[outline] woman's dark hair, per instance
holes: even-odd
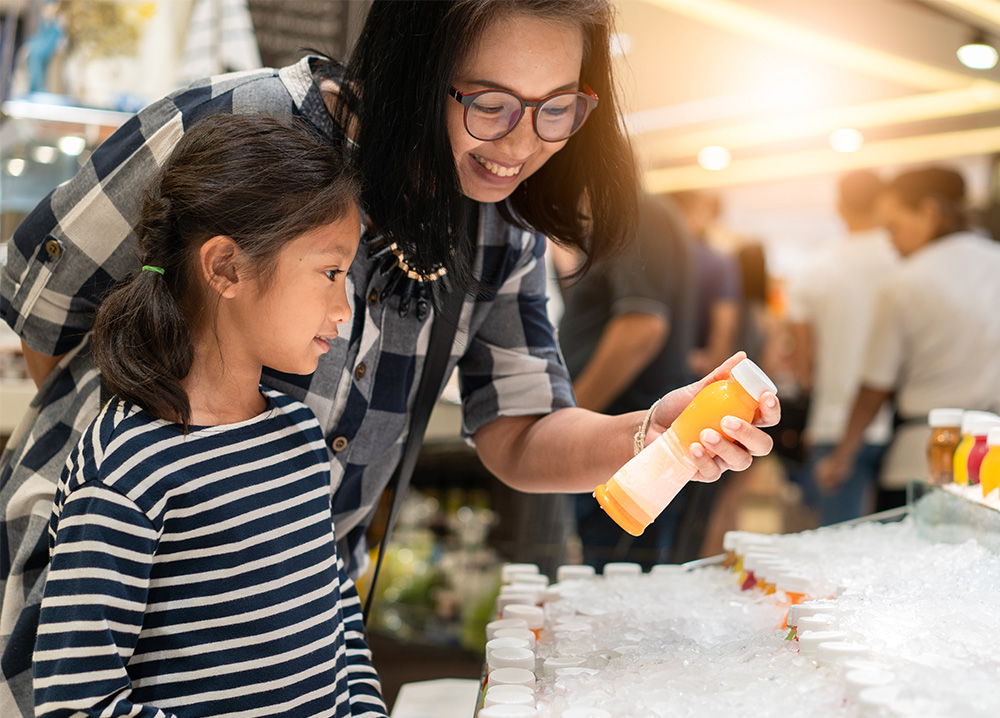
[[[199,248],[210,237],[227,236],[235,242],[265,286],[271,279],[279,252],[286,243],[311,230],[357,212],[358,181],[333,144],[302,120],[222,114],[204,118],[187,130],[156,179],[147,188],[138,227],[140,263],[163,269],[163,273],[145,270],[122,282],[102,301],[95,319],[92,341],[94,357],[106,388],[158,417],[188,425],[191,407],[180,381],[189,373],[194,355],[192,335],[215,317],[208,304],[218,297],[206,287],[199,270]]]
[[[356,163],[363,177],[362,200],[378,231],[391,233],[417,267],[426,270],[443,264],[460,287],[471,288],[474,240],[464,235],[471,202],[463,196],[446,125],[447,91],[462,60],[496,21],[513,16],[528,16],[580,26],[585,42],[580,80],[589,84],[601,100],[581,130],[533,176],[523,181],[500,209],[508,220],[584,250],[588,257],[583,269],[614,253],[634,236],[637,221],[638,175],[631,146],[623,130],[612,75],[610,45],[613,10],[610,0],[522,0],[374,1],[346,70],[335,114],[342,127],[350,127],[356,142]]]
[[[905,206],[915,210],[924,200],[932,200],[939,208],[941,217],[934,239],[969,228],[965,205],[965,183],[961,174],[951,169],[943,167],[928,167],[921,169],[903,172],[893,179],[886,187],[886,192],[894,196]]]

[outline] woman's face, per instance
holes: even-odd
[[[553,22],[525,16],[516,16],[499,21],[485,32],[479,44],[459,67],[453,86],[463,94],[492,88],[508,90],[526,101],[535,101],[560,91],[577,91],[583,56],[583,38],[581,30],[575,25]],[[464,129],[464,106],[449,97],[447,121],[448,130],[463,193],[476,201],[494,203],[507,198],[520,183],[539,169],[565,142],[544,142],[535,133],[532,123],[533,108],[528,108],[516,128],[500,140],[486,142],[475,139]]]
[[[889,192],[880,199],[879,210],[884,223],[890,234],[893,243],[902,256],[907,256],[918,250],[935,237],[940,215],[932,200],[923,200],[915,208],[903,203],[894,193]]]

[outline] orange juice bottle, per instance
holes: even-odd
[[[1000,426],[994,426],[989,431],[987,437],[988,450],[982,461],[979,471],[980,481],[984,497],[991,493],[1000,487]]]
[[[698,442],[700,433],[710,427],[724,436],[720,423],[725,416],[734,416],[750,422],[756,411],[761,394],[766,391],[776,393],[776,386],[754,362],[745,358],[731,370],[729,378],[714,382],[703,388],[675,420],[670,427],[621,468],[608,481],[595,489],[595,496],[602,507],[624,530],[635,536],[641,535],[645,529],[697,472],[688,452],[691,444]]]

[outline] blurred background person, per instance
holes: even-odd
[[[670,198],[642,196],[637,240],[625,253],[574,281],[572,275],[580,259],[555,248],[553,259],[563,278],[565,307],[559,327],[560,343],[572,380],[578,406],[612,415],[647,409],[665,393],[689,382],[688,356],[692,346],[694,299],[691,242],[676,206]],[[606,562],[630,560],[649,566],[667,561],[679,515],[690,491],[703,485],[693,483],[638,539],[630,536],[608,517],[590,493],[567,497],[573,502],[585,562],[600,570]]]
[[[894,245],[904,259],[880,287],[861,372],[861,384],[853,404],[846,432],[832,453],[815,468],[818,487],[831,493],[844,484],[864,443],[864,433],[885,402],[895,400],[896,430],[881,471],[877,511],[905,504],[906,481],[926,478],[927,413],[938,406],[995,411],[1000,407],[1000,244],[982,235],[969,231],[965,208],[965,181],[959,173],[946,167],[929,167],[900,174],[886,188],[880,205]]]
[[[681,211],[685,224],[693,239],[693,248],[695,283],[695,315],[694,346],[689,359],[690,376],[702,376],[705,366],[710,371],[734,352],[739,318],[740,287],[738,270],[735,259],[731,254],[713,246],[709,236],[720,215],[720,199],[716,193],[692,190],[672,194]]]
[[[869,422],[853,462],[846,468],[843,482],[827,490],[818,489],[814,476],[815,465],[831,453],[845,431],[852,404],[860,383],[861,365],[880,283],[900,260],[877,213],[877,202],[884,185],[877,173],[861,169],[842,176],[838,182],[837,211],[847,232],[842,238],[818,252],[788,285],[787,315],[794,344],[792,359],[795,376],[802,390],[811,396],[805,431],[807,461],[791,478],[802,486],[805,503],[817,511],[820,525],[842,522],[871,512],[880,464],[892,432],[890,406],[885,402]]]

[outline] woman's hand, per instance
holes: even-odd
[[[776,425],[780,418],[780,403],[774,394],[766,392],[761,395],[759,406],[752,423],[732,416],[725,417],[721,423],[724,436],[712,429],[704,429],[699,436],[701,442],[691,445],[690,456],[698,471],[693,480],[708,482],[716,481],[725,470],[742,471],[749,467],[754,456],[763,456],[769,453],[773,446],[772,438],[759,428]],[[745,352],[738,352],[702,380],[676,390],[664,396],[655,409],[646,436],[647,444],[666,430],[701,389],[713,382],[726,379],[731,369],[746,357]]]

